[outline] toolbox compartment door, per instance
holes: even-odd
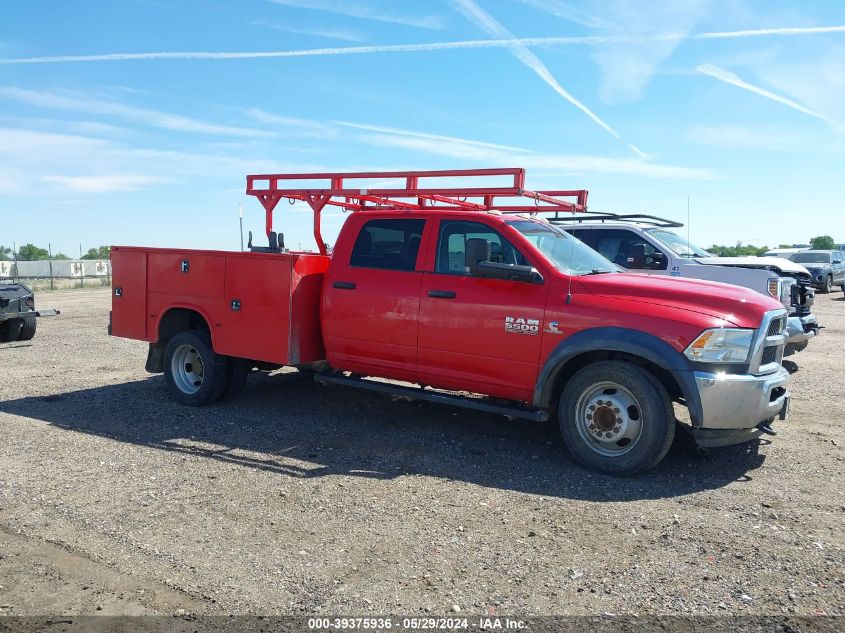
[[[112,271],[112,307],[110,333],[115,336],[142,340],[146,340],[147,280],[147,252],[135,250],[124,250],[116,247],[111,251]]]

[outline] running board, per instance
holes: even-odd
[[[411,400],[419,400],[432,402],[497,414],[513,418],[517,418],[540,422],[549,420],[549,414],[547,410],[531,409],[490,404],[486,402],[445,393],[417,388],[406,387],[358,378],[353,378],[341,375],[317,373],[314,378],[317,383],[342,385]]]

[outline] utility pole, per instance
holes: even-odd
[[[53,266],[51,243],[48,242],[49,269],[50,273],[50,284],[51,290],[54,290]]]
[[[243,211],[242,206],[240,203],[238,208],[239,214],[240,236],[240,249],[243,253],[244,250],[243,237]]]

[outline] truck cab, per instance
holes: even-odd
[[[788,415],[788,373],[780,363],[785,346],[786,310],[775,300],[744,288],[712,282],[630,275],[543,216],[584,211],[588,192],[525,190],[523,169],[462,171],[260,175],[248,177],[247,193],[257,196],[267,211],[268,245],[245,253],[113,247],[114,292],[111,333],[149,341],[148,371],[164,373],[171,394],[186,405],[203,405],[236,395],[250,371],[290,365],[313,374],[316,381],[538,421],[554,419],[571,454],[585,466],[613,474],[633,474],[661,461],[679,427],[706,448],[732,444],[775,433],[772,424]],[[272,214],[279,199],[305,200],[313,208],[317,253],[289,252],[272,228]],[[350,212],[331,250],[320,233],[320,212],[332,202]],[[513,178],[509,186],[423,185],[422,178],[459,180],[481,176]],[[400,187],[368,189],[352,184],[357,179],[399,179]],[[687,407],[689,421],[677,422],[672,403]],[[288,180],[325,181],[300,188],[284,187]]]
[[[710,280],[743,286],[778,300],[788,311],[786,356],[802,351],[819,332],[818,320],[811,310],[815,297],[809,271],[800,264],[781,257],[715,257],[672,230],[682,228],[682,224],[653,216],[633,215],[600,214],[566,219],[562,224],[567,231],[627,271],[646,274]]]

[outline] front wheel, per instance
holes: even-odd
[[[576,460],[589,468],[616,475],[631,475],[655,466],[667,453],[674,437],[675,419],[670,397],[663,385],[652,375],[638,366],[627,362],[603,361],[588,366],[576,373],[567,383],[561,395],[558,411],[560,429],[565,443]]]
[[[821,290],[822,293],[827,294],[831,292],[833,284],[833,280],[831,275],[828,275],[825,281],[824,285]]]
[[[227,387],[228,369],[228,358],[214,352],[209,333],[199,330],[177,332],[167,343],[164,355],[164,368],[165,380],[169,390],[180,403],[191,406],[200,406],[210,404],[220,399]]]

